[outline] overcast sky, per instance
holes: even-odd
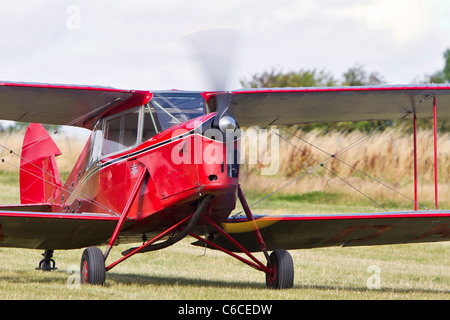
[[[233,47],[224,40],[219,44],[232,47],[232,57],[226,89],[240,88],[240,81],[265,70],[297,71],[301,69],[323,69],[339,79],[349,67],[360,64],[369,72],[376,71],[390,84],[406,84],[442,69],[444,64],[443,53],[450,45],[450,2],[446,0],[380,0],[354,1],[310,0],[300,1],[286,0],[268,1],[228,0],[224,1],[208,0],[94,0],[77,1],[51,0],[14,1],[0,0],[0,80],[109,86],[118,88],[156,90],[165,89],[210,90],[215,89],[185,40],[187,34],[203,29],[218,28],[231,28],[237,31]],[[213,38],[207,45],[216,45]]]

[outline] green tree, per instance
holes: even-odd
[[[251,80],[242,80],[241,85],[246,88],[263,88],[286,87],[306,87],[329,86],[333,86],[337,84],[337,81],[328,73],[324,71],[308,70],[301,70],[297,72],[293,72],[284,73],[280,71],[276,71],[272,69],[271,71],[265,71],[261,73],[252,75]]]
[[[444,78],[446,82],[450,82],[450,49],[447,49],[444,53],[443,55],[445,60],[445,65],[443,70]]]
[[[273,70],[260,73],[253,75],[250,81],[242,80],[241,85],[246,88],[263,88],[286,87],[309,87],[332,86],[343,85],[347,86],[374,85],[383,83],[382,77],[376,72],[368,73],[363,66],[358,64],[350,68],[343,74],[343,81],[339,82],[329,73],[325,71],[309,70],[301,70],[297,72],[291,72],[285,73]],[[320,130],[324,133],[334,130],[346,132],[355,130],[364,131],[370,131],[382,125],[380,121],[361,121],[359,122],[345,122],[329,124],[315,124],[303,125],[302,129],[306,131],[316,130]]]
[[[344,80],[342,85],[347,86],[353,86],[374,85],[379,85],[385,82],[382,77],[378,72],[374,72],[368,73],[362,65],[356,64],[355,66],[348,69],[343,75]]]
[[[444,61],[444,65],[443,70],[438,71],[430,75],[426,75],[424,80],[418,82],[429,83],[443,83],[450,82],[450,49],[448,49],[443,53]]]

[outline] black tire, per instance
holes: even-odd
[[[271,275],[266,273],[266,284],[269,289],[288,289],[293,287],[294,279],[294,266],[292,258],[290,254],[286,250],[282,249],[277,249],[270,254],[270,259],[271,263],[267,265],[275,272]]]
[[[95,247],[89,247],[84,250],[81,260],[80,269],[80,278],[81,284],[103,285],[105,281],[106,275],[105,264],[104,257],[102,252],[99,248]]]
[[[52,270],[53,268],[52,269],[52,264],[50,260],[46,260],[42,262],[41,266],[41,270],[45,272],[48,272]]]

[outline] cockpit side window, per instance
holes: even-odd
[[[115,153],[127,149],[136,145],[139,141],[139,121],[141,108],[139,108],[133,110],[133,111],[106,119],[103,130],[104,138],[102,154],[105,155]]]

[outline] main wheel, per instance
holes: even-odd
[[[266,284],[269,289],[287,289],[293,287],[294,277],[294,266],[292,258],[290,254],[286,250],[282,249],[277,249],[270,254],[270,263],[268,263],[268,267],[273,270],[273,274],[266,274]]]
[[[105,281],[106,273],[104,257],[102,252],[99,248],[95,247],[89,247],[84,250],[81,260],[80,271],[80,278],[82,284],[86,284],[103,285]]]

